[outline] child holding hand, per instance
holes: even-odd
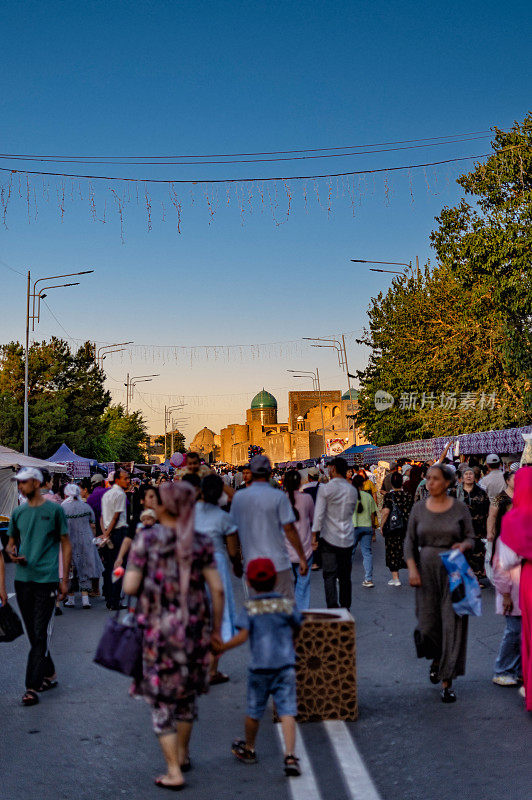
[[[301,772],[298,759],[295,755],[296,718],[297,712],[294,636],[301,626],[301,615],[293,602],[274,591],[277,576],[273,561],[260,557],[249,562],[246,575],[249,584],[256,594],[249,599],[235,621],[235,626],[239,632],[231,639],[217,647],[219,653],[241,645],[249,639],[251,655],[251,661],[248,678],[248,707],[245,722],[245,740],[235,740],[232,745],[232,752],[242,763],[256,764],[255,742],[260,722],[265,710],[269,696],[272,695],[281,722],[285,746],[284,771],[287,776],[299,776]]]

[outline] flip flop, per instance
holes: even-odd
[[[37,691],[41,693],[51,690],[57,687],[58,683],[57,679],[44,678],[41,687]]]
[[[22,704],[27,707],[35,705],[39,703],[39,699],[37,693],[33,690],[27,690],[24,695],[22,699]]]
[[[230,680],[229,676],[225,674],[220,672],[216,672],[210,679],[210,685],[212,686],[221,684],[229,682]]]
[[[173,784],[168,784],[163,782],[162,779],[159,778],[154,781],[155,786],[172,791],[179,791],[185,788],[186,783],[181,784],[177,785]]]

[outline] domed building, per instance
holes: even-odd
[[[220,436],[216,434],[206,426],[196,434],[189,447],[190,451],[198,453],[208,464],[218,460],[220,451]]]
[[[352,389],[351,389],[343,394],[341,399],[346,401],[351,400],[352,403],[357,403],[358,399],[358,394],[359,394],[358,390]]]
[[[263,388],[253,399],[247,415],[247,420],[248,424],[259,420],[262,425],[273,425],[277,424],[277,414],[278,406],[276,398],[269,392]]]
[[[343,395],[341,390],[321,390],[321,394],[315,390],[288,392],[288,423],[278,423],[278,404],[276,398],[264,388],[254,396],[246,413],[246,424],[232,423],[221,430],[221,462],[242,466],[249,460],[249,446],[258,447],[276,464],[322,457],[324,453],[329,454],[343,451],[349,444],[362,444],[361,435],[356,429],[357,391],[353,389]]]

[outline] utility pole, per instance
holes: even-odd
[[[23,453],[27,456],[29,452],[29,411],[28,407],[29,381],[29,341],[30,299],[31,277],[30,272],[28,269],[27,280],[27,293],[26,316],[25,356],[24,400],[24,415],[23,432],[24,440]]]
[[[324,419],[322,397],[321,392],[321,388],[319,376],[319,371],[316,367],[316,377],[318,389],[321,416],[322,426],[322,434],[323,454],[326,455],[326,443],[325,434]]]
[[[164,417],[164,461],[166,461],[166,453],[167,431],[167,407],[165,404]]]
[[[345,339],[345,335],[342,334],[343,359],[345,367],[347,377],[349,398],[348,411],[350,405],[353,406],[353,400],[351,382],[351,376],[349,371],[347,355]],[[353,424],[354,446],[356,446],[357,442],[356,425],[356,421],[353,416]],[[348,430],[349,428],[349,420],[348,422]]]
[[[129,410],[129,393],[130,389],[129,388],[130,384],[130,380],[129,373],[127,373],[126,384],[125,383],[126,389],[126,416],[128,416]]]
[[[71,287],[79,285],[79,282],[62,284],[55,284],[42,287],[37,293],[36,288],[38,283],[55,279],[68,277],[79,276],[93,273],[95,270],[85,270],[75,273],[71,273],[44,277],[36,280],[33,285],[33,291],[31,291],[31,274],[28,269],[27,280],[25,355],[24,382],[24,403],[23,412],[24,416],[23,427],[23,449],[24,455],[29,455],[29,336],[30,318],[32,322],[32,331],[35,327],[35,321],[40,322],[40,303],[47,295],[42,293],[51,289]],[[32,300],[32,312],[30,315],[30,297]]]

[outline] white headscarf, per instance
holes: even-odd
[[[81,500],[80,486],[74,483],[71,483],[66,486],[64,491],[65,497],[65,502],[72,502],[76,500]]]

